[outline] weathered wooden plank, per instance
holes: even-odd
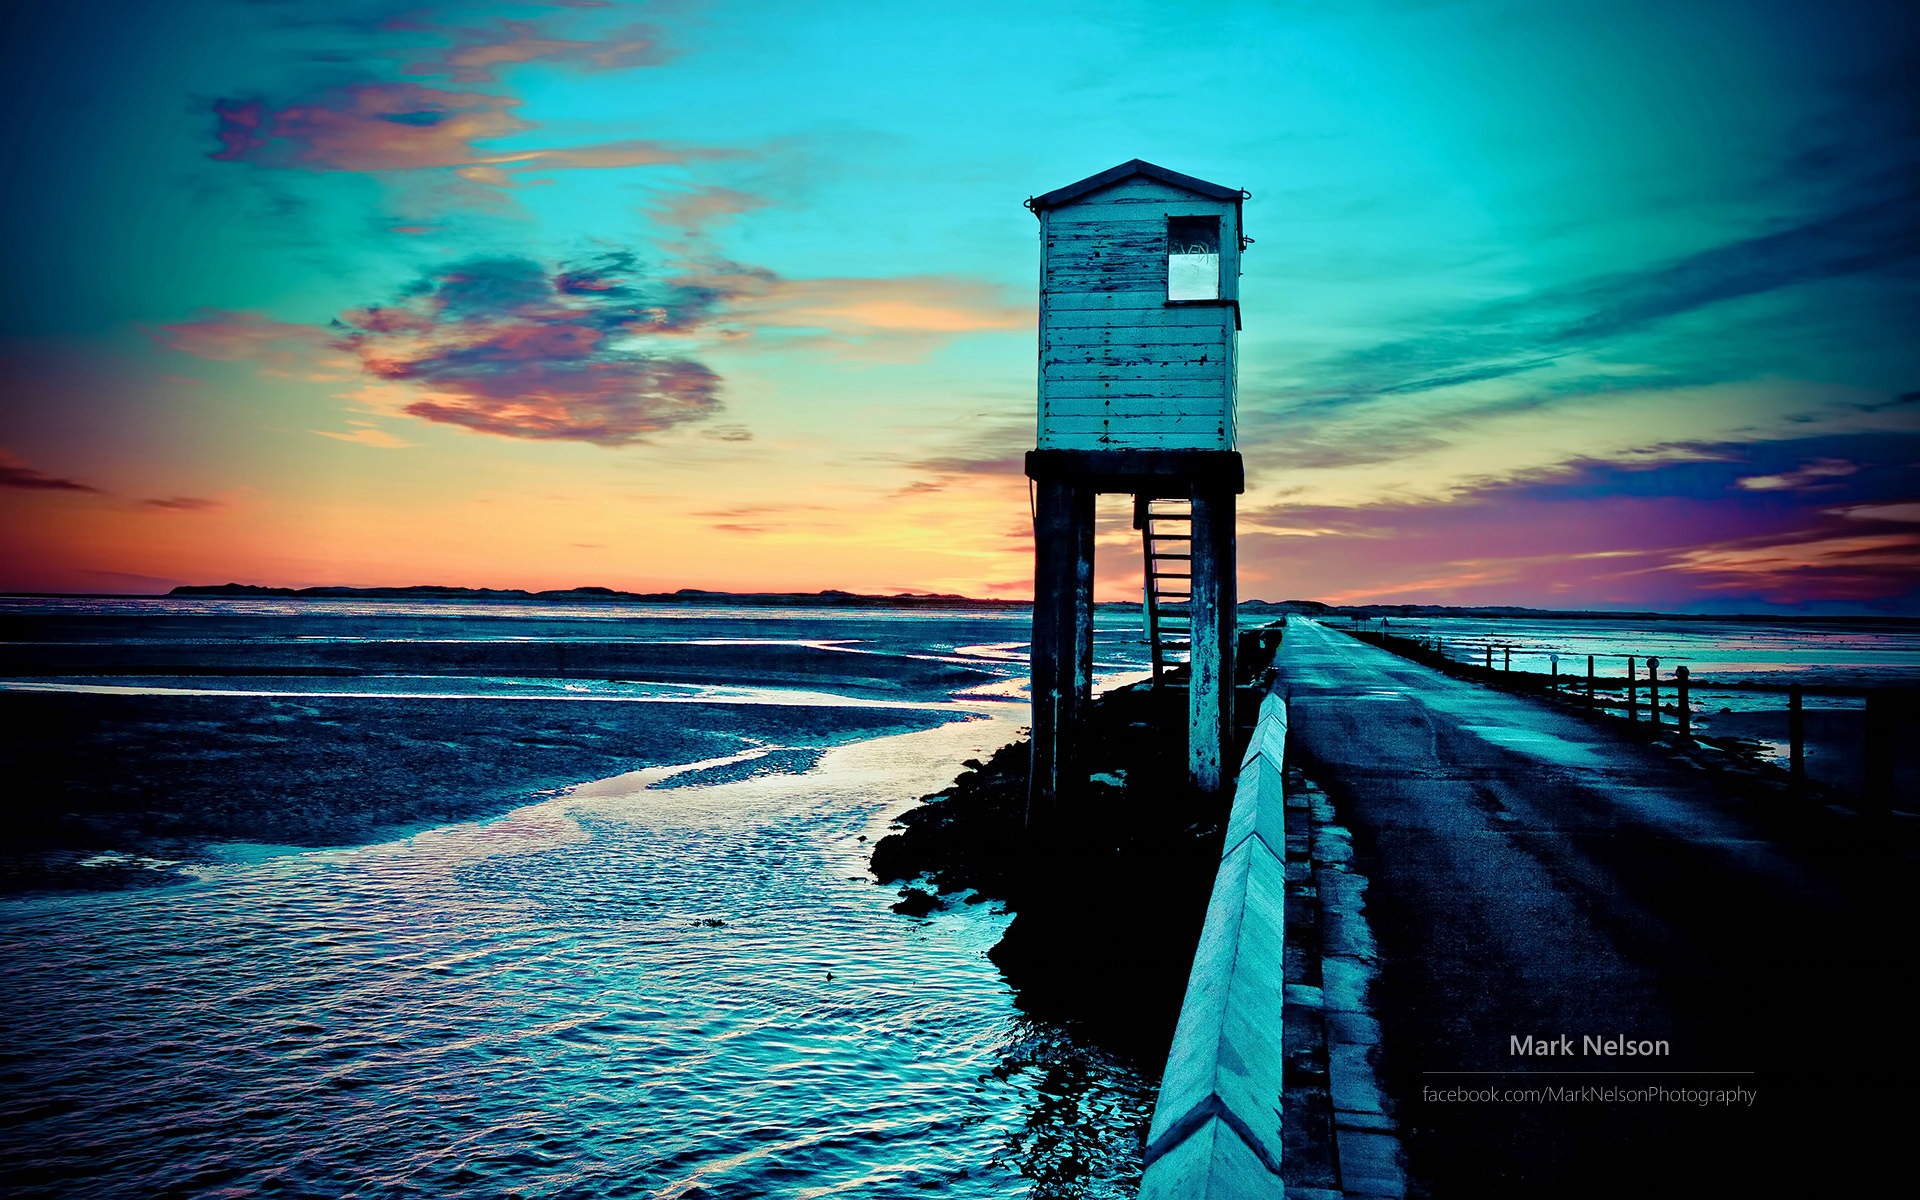
[[[1134,398],[1175,400],[1185,398],[1214,398],[1225,404],[1226,391],[1222,379],[1176,379],[1147,382],[1043,379],[1042,394],[1047,399],[1093,398],[1106,399]]]
[[[1083,263],[1050,266],[1043,283],[1048,290],[1057,294],[1103,290],[1136,291],[1165,298],[1165,270],[1163,261],[1157,258],[1144,260],[1116,257]]]
[[[1219,431],[1195,428],[1191,430],[1155,430],[1125,429],[1109,432],[1100,430],[1043,432],[1038,448],[1068,450],[1226,450],[1224,434]]]
[[[1054,401],[1043,401],[1040,410],[1043,421],[1102,421],[1118,423],[1139,423],[1163,419],[1171,423],[1205,422],[1220,423],[1226,419],[1224,407],[1219,404],[1181,403],[1135,398],[1115,402],[1111,405],[1085,398]]]
[[[1103,196],[1053,210],[1055,227],[1117,219],[1144,219],[1141,214],[1150,212],[1156,215],[1201,217],[1220,216],[1225,224],[1232,221],[1232,206],[1195,198],[1177,200],[1122,196],[1108,199]]]
[[[1040,401],[1042,413],[1114,416],[1147,417],[1157,414],[1176,415],[1208,415],[1223,419],[1226,409],[1225,395],[1217,393],[1211,397],[1121,396],[1112,397],[1086,396],[1042,396]]]
[[[1080,276],[1108,274],[1117,270],[1139,275],[1142,288],[1164,287],[1167,269],[1165,256],[1157,251],[1142,252],[1123,250],[1111,250],[1105,252],[1058,256],[1050,260],[1043,276],[1043,285],[1055,289],[1073,285],[1070,281]]]
[[[1046,415],[1077,416],[1095,416],[1114,419],[1149,419],[1162,415],[1170,417],[1203,416],[1224,420],[1226,409],[1225,400],[1222,396],[1173,398],[1145,396],[1126,396],[1109,399],[1097,397],[1078,396],[1074,397],[1042,397],[1041,412]]]
[[[1147,439],[1164,436],[1199,440],[1205,444],[1202,448],[1224,448],[1225,426],[1217,414],[1211,421],[1190,417],[1177,420],[1150,421],[1142,420],[1117,420],[1072,416],[1050,419],[1041,426],[1042,436],[1096,436],[1112,438]]]
[[[1230,404],[1228,383],[1222,375],[1198,378],[1062,379],[1049,375],[1041,380],[1039,391],[1042,404],[1081,406],[1103,403],[1121,405],[1131,410],[1150,411],[1159,405],[1171,409],[1225,411]]]
[[[1123,415],[1092,414],[1079,412],[1061,413],[1047,412],[1040,424],[1043,431],[1114,433],[1129,432],[1150,434],[1156,431],[1224,437],[1227,426],[1224,415],[1216,408],[1210,414],[1192,413],[1166,413]]]
[[[1166,220],[1157,210],[1150,216],[1142,216],[1142,210],[1131,208],[1104,219],[1055,223],[1049,229],[1043,241],[1046,246],[1071,246],[1085,241],[1112,238],[1147,241],[1164,247],[1167,233]]]
[[[1064,269],[1083,269],[1112,260],[1145,263],[1160,263],[1165,257],[1164,249],[1155,244],[1133,240],[1089,239],[1070,246],[1058,248],[1047,256],[1047,274]]]
[[[1123,350],[1144,347],[1164,348],[1169,353],[1180,354],[1192,347],[1223,347],[1228,341],[1231,330],[1230,321],[1221,321],[1217,326],[1170,326],[1106,325],[1043,328],[1041,335],[1042,350],[1055,349],[1067,353],[1104,348]]]
[[[1143,273],[1151,285],[1156,283],[1163,287],[1166,274],[1166,258],[1162,252],[1153,249],[1143,250],[1107,247],[1097,250],[1090,249],[1085,253],[1056,255],[1051,258],[1043,275],[1046,286],[1060,286],[1053,281],[1072,275],[1108,271],[1118,267]]]
[[[1136,174],[1127,176],[1092,192],[1067,205],[1061,205],[1062,209],[1070,208],[1077,203],[1102,201],[1128,197],[1143,197],[1160,200],[1172,200],[1193,199],[1218,205],[1226,202],[1211,199],[1149,176]]]
[[[1222,403],[1227,403],[1227,364],[1211,363],[1146,363],[1129,367],[1117,367],[1111,363],[1045,363],[1041,369],[1041,381],[1048,392],[1080,384],[1101,384],[1109,389],[1103,396],[1127,396],[1141,392],[1160,395],[1175,389],[1185,394],[1188,384],[1206,384],[1206,389]]]
[[[1044,429],[1103,430],[1164,428],[1174,430],[1212,429],[1223,432],[1227,427],[1227,418],[1222,408],[1216,406],[1206,409],[1111,410],[1104,408],[1090,409],[1085,407],[1066,409],[1061,406],[1042,407],[1039,424]]]
[[[1061,225],[1051,228],[1044,239],[1044,245],[1069,247],[1087,242],[1113,239],[1165,246],[1167,231],[1167,221],[1156,213],[1153,217],[1123,216],[1103,220]]]
[[[1048,306],[1056,315],[1091,310],[1107,310],[1140,309],[1152,312],[1206,310],[1208,306],[1170,306],[1166,303],[1164,284],[1150,287],[1134,288],[1125,291],[1088,293],[1050,288],[1045,289]],[[1201,324],[1210,322],[1203,319],[1185,319],[1166,322],[1172,324]],[[1210,319],[1217,322],[1221,317],[1215,312]]]
[[[1093,369],[1121,372],[1168,367],[1213,368],[1216,374],[1230,365],[1224,345],[1216,343],[1170,345],[1163,344],[1135,345],[1053,346],[1042,345],[1040,363],[1043,372],[1055,367],[1074,370]],[[1087,377],[1083,374],[1061,374],[1062,378]]]
[[[1043,427],[1043,433],[1058,436],[1085,435],[1140,440],[1145,444],[1162,437],[1182,437],[1206,442],[1205,448],[1211,448],[1224,440],[1224,424],[1217,416],[1209,422],[1196,417],[1159,422],[1121,421],[1117,422],[1085,417],[1068,417],[1048,420]]]
[[[1210,360],[1139,362],[1128,363],[1045,360],[1041,363],[1042,377],[1049,382],[1103,382],[1117,385],[1152,384],[1163,381],[1212,381],[1221,395],[1225,395],[1226,365],[1218,356]]]
[[[1219,367],[1227,361],[1224,344],[1217,342],[1173,346],[1163,343],[1128,345],[1108,345],[1050,346],[1043,343],[1040,361],[1043,367],[1082,368],[1105,368],[1123,371],[1159,367]]]

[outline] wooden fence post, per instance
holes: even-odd
[[[1805,782],[1803,701],[1801,684],[1791,684],[1789,689],[1788,731],[1789,735],[1789,766],[1792,791],[1797,796],[1804,792]]]
[[[1638,721],[1638,707],[1636,665],[1636,658],[1628,655],[1627,662],[1627,682],[1626,686],[1627,716],[1630,721]]]
[[[1895,746],[1901,732],[1900,727],[1913,719],[1913,694],[1910,690],[1884,687],[1870,690],[1866,698],[1863,776],[1863,813],[1885,817],[1891,813],[1895,786]]]
[[[1593,708],[1595,704],[1595,656],[1590,654],[1587,659],[1586,700],[1589,708]]]
[[[1677,696],[1679,729],[1683,735],[1690,736],[1690,708],[1689,685],[1690,669],[1684,664],[1675,669]]]
[[[1650,721],[1657,726],[1660,722],[1658,678],[1657,674],[1659,662],[1658,657],[1647,657],[1649,705]]]

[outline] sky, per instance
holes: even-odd
[[[475,2],[13,2],[1,14],[0,590],[152,593],[183,583],[623,588],[1031,594],[1031,524],[1021,454],[1035,443],[1037,224],[1021,201],[1136,157],[1248,192],[1239,389],[1241,597],[1723,612],[1920,614],[1920,7],[1853,0],[1187,3]],[[1100,506],[1099,598],[1138,598],[1140,557],[1123,496]]]

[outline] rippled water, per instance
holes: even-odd
[[[15,1195],[166,1194],[653,1196],[1015,1194],[1127,1195],[1151,1087],[1135,1070],[1022,1017],[985,953],[1006,919],[980,904],[918,922],[889,912],[894,893],[868,881],[862,841],[883,834],[890,806],[874,799],[944,785],[956,760],[1003,743],[1012,729],[1004,716],[831,750],[815,772],[702,787],[649,788],[668,773],[651,771],[594,784],[495,821],[436,829],[390,845],[287,855],[210,870],[199,884],[150,892],[11,901],[0,915],[0,965],[6,970],[7,1136],[0,1175]]]
[[[1009,918],[994,904],[955,904],[925,920],[891,913],[896,894],[866,873],[868,848],[912,798],[948,784],[962,762],[1012,740],[1026,712],[996,685],[923,700],[952,719],[934,728],[798,753],[771,746],[712,762],[657,768],[579,786],[491,820],[440,826],[385,844],[318,850],[231,845],[181,887],[0,899],[0,1190],[19,1196],[374,1196],[495,1197],[1130,1196],[1154,1079],[1058,1026],[1028,1020],[986,954]],[[835,702],[825,684],[810,703]]]

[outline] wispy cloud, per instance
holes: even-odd
[[[512,184],[514,171],[645,166],[737,157],[740,151],[675,145],[663,141],[634,138],[578,145],[507,149],[482,147],[481,143],[511,137],[539,127],[515,114],[523,102],[513,97],[475,91],[452,91],[404,82],[368,81],[330,88],[308,99],[277,107],[257,99],[216,101],[220,148],[209,156],[217,161],[254,163],[259,166],[324,171],[377,172],[452,168],[470,182],[500,186]]]
[[[67,478],[49,475],[22,463],[4,451],[0,451],[0,488],[40,491],[60,491],[99,494],[100,489],[88,484]]]
[[[344,46],[331,58],[358,66],[349,75],[274,98],[262,95],[226,96],[212,102],[216,161],[279,169],[331,172],[439,172],[455,174],[469,187],[442,189],[441,199],[489,199],[530,171],[653,166],[740,157],[737,149],[690,146],[644,137],[577,143],[525,144],[542,126],[522,114],[525,102],[502,84],[503,70],[534,65],[569,71],[606,72],[657,66],[674,56],[657,28],[637,24],[570,33],[565,19],[550,13],[538,19],[499,19],[476,25],[440,23],[425,9],[335,24]]]
[[[1920,200],[1910,169],[1874,177],[1839,203],[1776,221],[1773,227],[1642,267],[1589,276],[1493,301],[1474,302],[1432,312],[1417,333],[1344,351],[1311,366],[1312,385],[1249,389],[1252,406],[1298,418],[1378,401],[1528,375],[1581,357],[1626,336],[1715,305],[1813,283],[1899,268],[1920,256],[1920,231],[1910,217]],[[1503,406],[1548,404],[1567,387],[1594,387],[1594,373],[1575,371],[1576,379],[1512,394]]]
[[[364,425],[349,431],[312,430],[319,436],[346,442],[381,449],[397,449],[410,447],[414,444],[385,430],[369,425]]]
[[[406,74],[444,76],[458,83],[494,82],[502,68],[531,63],[544,63],[595,72],[659,65],[673,57],[656,28],[637,24],[615,29],[594,38],[568,38],[548,31],[536,22],[501,19],[481,27],[457,27],[436,31],[449,39],[448,45],[426,52],[402,69]]]
[[[1920,503],[1920,434],[1870,434],[1770,443],[1700,445],[1684,461],[1590,461],[1464,490],[1444,505],[1399,499],[1344,507],[1290,503],[1254,507],[1241,519],[1243,568],[1260,582],[1248,594],[1303,595],[1334,601],[1565,604],[1568,598],[1609,607],[1693,607],[1703,594],[1749,599],[1755,607],[1841,602],[1898,610],[1920,598],[1920,527]],[[1821,462],[1852,465],[1822,488],[1745,489],[1740,482]]]
[[[184,496],[177,496],[165,498],[151,498],[140,501],[141,507],[150,510],[177,513],[197,513],[211,511],[227,507],[226,502],[215,498]]]
[[[1832,481],[1857,473],[1859,466],[1845,460],[1824,458],[1814,460],[1782,473],[1742,477],[1735,483],[1740,488],[1753,491],[1796,490],[1812,487],[1834,486]]]
[[[214,308],[200,308],[184,321],[163,325],[151,333],[155,340],[168,347],[206,360],[251,362],[288,375],[320,380],[340,378],[351,362],[334,348],[325,328],[273,319],[258,313]]]

